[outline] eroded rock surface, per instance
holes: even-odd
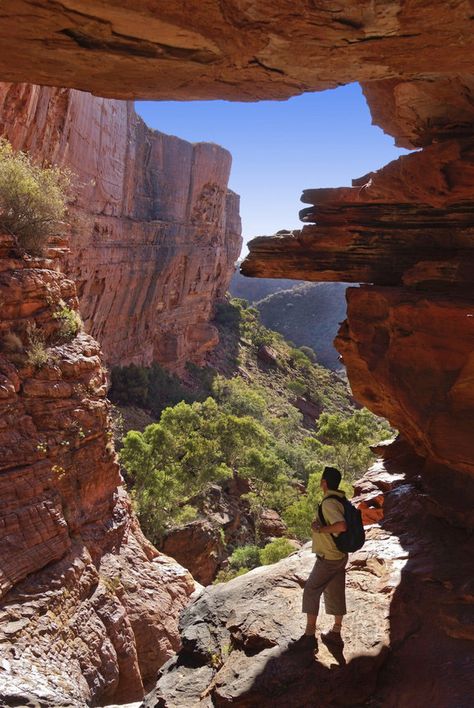
[[[209,323],[215,300],[225,294],[241,247],[239,197],[227,189],[231,160],[230,153],[215,144],[196,144],[149,129],[135,112],[132,103],[98,98],[84,92],[27,85],[0,84],[0,134],[6,135],[16,149],[26,150],[36,159],[70,168],[73,173],[73,201],[69,216],[71,223],[71,251],[67,259],[67,272],[76,283],[81,312],[88,332],[101,343],[107,362],[112,365],[161,363],[178,372],[187,361],[201,362],[206,352],[218,343],[217,329]]]
[[[197,582],[203,585],[211,584],[222,561],[226,556],[223,538],[220,533],[220,529],[205,519],[199,519],[179,528],[173,529],[167,534],[162,546],[165,553],[175,558],[189,570]]]
[[[378,522],[367,527],[367,542],[362,550],[351,555],[347,577],[348,611],[343,630],[344,650],[330,650],[320,641],[317,655],[290,648],[291,642],[303,633],[304,625],[300,611],[302,590],[315,558],[306,548],[275,565],[254,570],[227,583],[207,589],[184,612],[181,619],[182,651],[163,668],[156,689],[144,700],[146,708],[182,708],[190,706],[288,706],[292,708],[367,705],[376,706],[431,705],[437,708],[468,707],[474,686],[474,664],[471,651],[473,635],[471,566],[474,548],[470,534],[433,515],[431,501],[419,481],[421,458],[414,458],[398,445],[358,485],[359,501],[365,500],[381,510]],[[321,631],[330,627],[329,618],[322,614]],[[379,502],[373,502],[376,489]]]
[[[11,236],[0,236],[0,295],[2,303],[0,369],[0,654],[0,694],[3,705],[25,705],[36,697],[46,705],[88,705],[107,700],[132,700],[143,696],[143,686],[153,678],[158,667],[178,649],[177,616],[195,587],[191,576],[173,560],[157,552],[143,537],[123,488],[109,429],[105,374],[98,344],[85,332],[65,342],[59,334],[60,320],[54,317],[61,306],[78,307],[74,283],[62,274],[57,264],[63,259],[66,243],[56,242],[44,259],[18,258]],[[47,349],[49,361],[40,367],[27,362],[32,327]],[[16,334],[15,346],[5,346],[11,334]]]
[[[211,485],[203,494],[193,498],[192,503],[198,510],[199,518],[182,526],[170,529],[167,533],[160,548],[165,553],[171,556],[191,572],[196,581],[203,585],[209,585],[216,577],[218,571],[228,566],[227,559],[236,547],[256,544],[256,519],[245,496],[250,489],[248,481],[237,476],[222,485]],[[258,535],[260,543],[264,545],[275,538],[285,536],[287,528],[279,514],[274,509],[263,509],[258,520]]]

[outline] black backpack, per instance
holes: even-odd
[[[342,552],[347,553],[359,550],[363,545],[365,541],[365,533],[360,510],[353,506],[351,502],[344,497],[336,495],[328,495],[322,500],[331,499],[335,499],[343,505],[344,509],[344,518],[347,525],[347,530],[336,536],[332,534],[331,535],[338,549]],[[321,524],[325,526],[328,525],[324,518],[322,511],[322,502],[320,503],[318,513]]]

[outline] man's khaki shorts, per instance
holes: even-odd
[[[345,587],[345,570],[348,558],[347,554],[342,560],[328,560],[318,557],[304,588],[303,599],[303,613],[314,615],[318,615],[321,594],[324,594],[325,613],[332,615],[346,615]]]

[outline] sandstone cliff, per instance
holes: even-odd
[[[66,342],[58,335],[59,321],[55,317],[60,301],[72,308],[78,307],[75,286],[57,267],[65,253],[65,244],[57,242],[44,259],[17,258],[11,236],[0,236],[0,297],[2,306],[0,368],[0,641],[1,645],[0,692],[3,705],[26,705],[29,694],[43,700],[43,705],[85,705],[109,699],[130,700],[143,695],[143,683],[152,679],[158,667],[178,648],[177,617],[195,586],[190,575],[173,560],[158,553],[143,537],[123,488],[111,439],[105,377],[99,345],[84,332]],[[42,367],[28,363],[32,327],[46,348],[49,361]]]
[[[51,162],[70,168],[74,174],[74,200],[70,210],[71,230],[71,251],[67,258],[67,271],[76,283],[81,311],[87,331],[100,341],[108,364],[148,364],[157,361],[178,372],[186,361],[201,362],[203,355],[217,343],[217,331],[209,322],[215,300],[226,292],[241,247],[239,197],[226,188],[232,159],[227,151],[214,144],[193,144],[149,129],[136,114],[131,103],[99,98],[75,90],[42,88],[38,86],[0,84],[0,134],[6,135],[16,149],[26,150],[41,162]]]
[[[424,458],[418,468],[437,495],[419,494],[419,476],[387,495],[387,506],[393,503],[391,523],[381,531],[383,544],[353,572],[355,587],[367,588],[380,571],[400,569],[406,544],[409,556],[400,590],[391,596],[392,580],[383,588],[391,601],[379,616],[384,625],[390,611],[393,660],[388,671],[379,675],[376,703],[385,705],[465,705],[472,694],[472,664],[465,638],[472,638],[468,604],[472,601],[472,567],[463,564],[472,558],[472,547],[451,523],[473,524],[467,481],[472,479],[474,452],[465,430],[472,429],[472,341],[468,323],[473,312],[472,285],[467,267],[472,267],[472,164],[474,39],[472,5],[468,0],[423,2],[347,2],[343,7],[321,2],[190,2],[179,4],[131,3],[91,0],[58,4],[28,0],[8,0],[2,4],[0,62],[4,80],[69,86],[117,98],[281,98],[354,80],[361,80],[375,121],[405,146],[433,146],[384,172],[379,202],[373,174],[358,182],[350,193],[329,192],[329,210],[323,193],[314,194],[327,234],[313,227],[282,245],[298,254],[290,263],[294,277],[301,277],[301,258],[305,270],[330,279],[335,274],[379,284],[350,295],[349,318],[339,340],[358,397],[396,422]],[[252,687],[255,659],[240,648],[256,633],[235,620],[221,635],[223,655],[231,629],[240,649],[222,675],[211,685],[215,666],[210,666],[207,643],[199,656],[201,685],[221,705],[237,702],[232,683],[236,671],[250,678],[240,690],[239,701]],[[383,645],[375,656],[349,663],[355,678],[369,682],[385,652]],[[265,666],[271,675],[265,687],[267,697],[275,677],[287,684],[303,664],[286,665],[278,660]],[[322,233],[323,264],[315,264],[316,242]],[[258,255],[272,273],[275,251]],[[274,643],[273,626],[265,616],[265,641]],[[304,672],[298,676],[297,690],[315,676]],[[424,514],[426,502],[438,517],[446,513],[450,522]],[[33,610],[33,621],[41,624],[43,615]],[[7,384],[7,397],[12,395],[15,384]],[[341,700],[354,702],[350,690]],[[6,668],[16,665],[13,652]],[[312,222],[313,208],[303,216]],[[46,592],[37,600],[50,602]],[[114,157],[114,145],[106,155]]]

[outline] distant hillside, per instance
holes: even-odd
[[[309,346],[315,351],[318,362],[335,371],[343,369],[333,344],[340,322],[346,318],[346,307],[345,292],[348,285],[341,283],[304,283],[289,289],[276,292],[254,303],[260,313],[263,324],[267,327],[280,333],[288,340],[299,346]]]
[[[249,278],[241,275],[237,268],[233,276],[229,287],[229,291],[232,297],[242,298],[252,303],[267,297],[269,295],[284,290],[288,290],[296,286],[303,284],[303,281],[296,280],[280,279]]]

